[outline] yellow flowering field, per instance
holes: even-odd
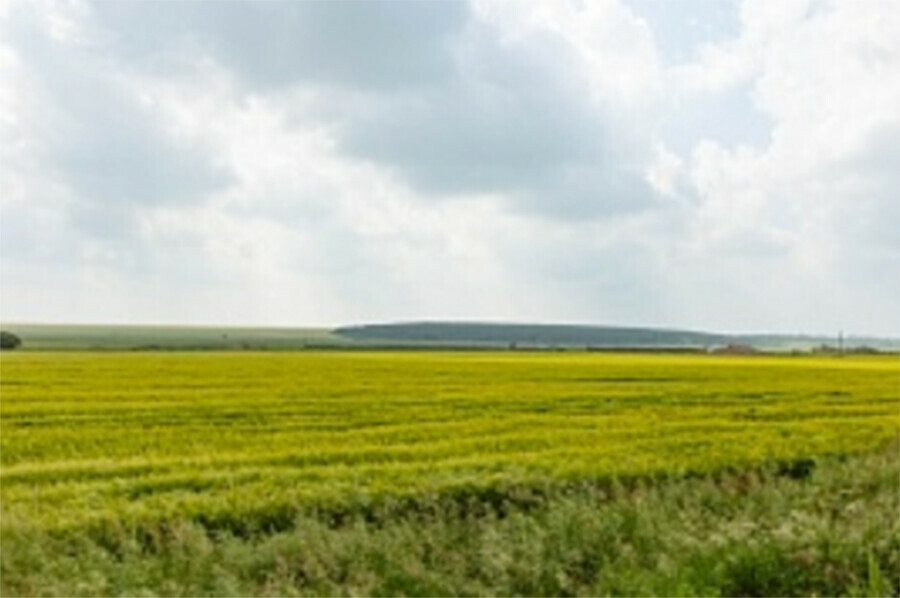
[[[594,481],[677,476],[867,452],[896,439],[900,430],[900,362],[896,357],[727,356],[569,352],[429,352],[326,351],[286,353],[139,352],[79,353],[4,353],[0,375],[0,489],[3,527],[61,532],[186,519],[213,527],[275,529],[305,510],[524,487],[542,487]]]

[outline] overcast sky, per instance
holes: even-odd
[[[0,316],[4,321],[231,324],[300,326],[416,319],[563,322],[681,327],[721,331],[766,331],[900,335],[900,13],[894,0],[588,0],[581,2],[41,2],[0,2]]]

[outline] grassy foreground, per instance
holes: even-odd
[[[435,353],[158,354],[25,353],[3,355],[0,383],[0,499],[0,590],[4,595],[167,594],[895,594],[900,592],[900,531],[898,525],[900,366],[895,358],[725,358],[667,355]]]
[[[34,530],[14,529],[5,534],[0,589],[4,595],[70,596],[75,595],[548,595],[768,596],[811,595],[896,596],[900,591],[900,526],[898,496],[900,461],[897,444],[872,455],[822,461],[807,479],[796,479],[772,468],[740,473],[599,488],[589,484],[569,486],[526,502],[522,493],[496,505],[482,504],[474,511],[463,505],[424,501],[414,510],[383,509],[365,514],[355,513],[338,523],[329,517],[298,516],[288,531],[239,537],[226,532],[211,533],[199,524],[177,520],[147,535],[123,534],[99,544],[87,536],[60,536]]]

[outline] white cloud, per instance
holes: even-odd
[[[900,138],[896,135],[900,101],[900,22],[886,3],[837,2],[832,5],[745,2],[742,11],[744,29],[740,40],[726,43],[722,52],[731,53],[737,62],[756,65],[753,73],[746,72],[757,107],[772,121],[771,141],[763,147],[726,147],[711,139],[697,142],[688,167],[698,202],[692,236],[696,251],[756,257],[755,263],[741,265],[741,272],[757,271],[773,291],[771,297],[790,316],[779,319],[760,309],[761,321],[819,321],[821,330],[855,320],[874,333],[880,329],[897,330],[898,318],[889,316],[900,289],[897,277],[871,276],[863,283],[859,273],[874,270],[896,270],[900,264],[900,239],[873,232],[886,220],[898,225],[896,203],[900,182],[893,169],[883,167],[885,156],[897,154]],[[703,63],[720,49],[712,47],[696,66],[699,80],[714,82],[706,92],[715,94],[720,64]],[[802,306],[818,305],[812,316],[804,315]],[[746,303],[765,307],[764,296]],[[870,318],[852,305],[865,306]],[[878,251],[868,251],[879,237]]]
[[[889,2],[743,2],[726,31],[725,17],[702,21],[707,29],[676,36],[703,17],[703,2],[650,18],[647,2],[606,0],[587,3],[355,4],[186,3],[14,4],[0,12],[0,177],[0,258],[4,319],[89,320],[311,324],[390,319],[459,318],[645,324],[740,330],[900,333],[895,307],[900,281],[883,274],[899,270],[897,161],[900,157],[900,24]],[[678,46],[678,60],[663,53]]]

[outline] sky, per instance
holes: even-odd
[[[836,333],[900,336],[900,13],[894,0],[640,0],[416,2],[56,2],[0,0],[0,317],[3,321],[312,326],[403,320],[467,320],[657,326],[729,332]]]

